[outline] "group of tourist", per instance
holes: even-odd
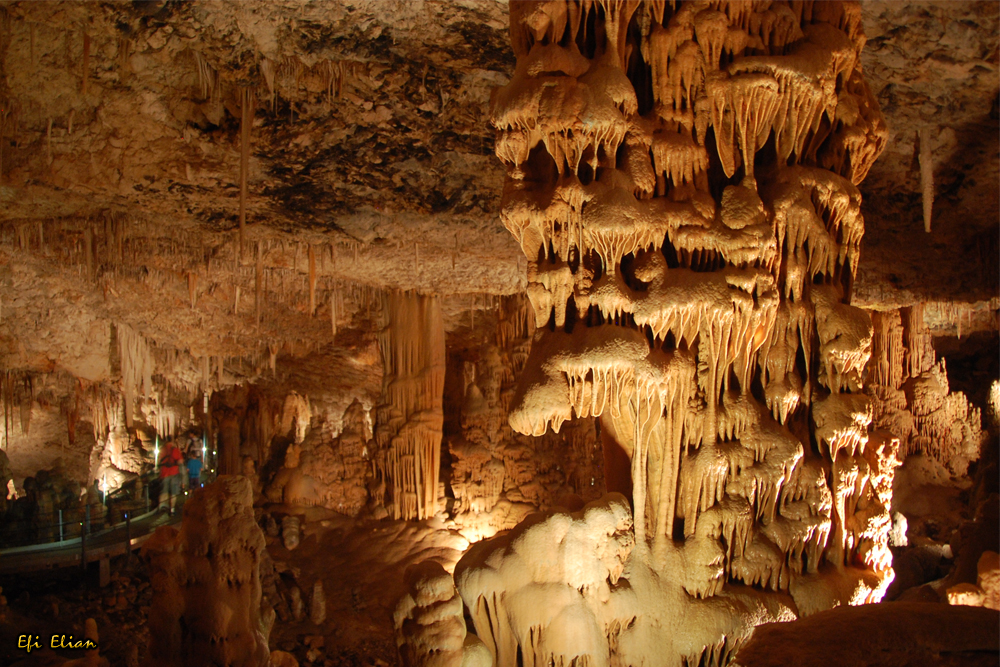
[[[161,481],[160,500],[160,509],[169,511],[171,515],[175,512],[176,500],[180,495],[182,488],[197,488],[202,485],[201,479],[204,463],[201,452],[194,442],[190,443],[186,453],[180,449],[174,439],[169,439],[165,444],[158,461],[159,475]]]

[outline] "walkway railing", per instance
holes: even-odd
[[[151,473],[144,482],[141,492],[136,493],[135,480],[106,497],[103,502],[50,510],[41,510],[38,505],[16,504],[0,515],[0,555],[36,548],[56,548],[96,538],[122,527],[127,527],[130,522],[156,515],[160,508],[174,506],[175,514],[179,515],[186,499],[192,489],[183,488],[176,499],[167,497],[159,498],[160,481]]]

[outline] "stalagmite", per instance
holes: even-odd
[[[871,429],[872,401],[861,392],[876,333],[869,314],[848,304],[864,228],[857,186],[886,143],[887,130],[859,68],[863,34],[851,3],[825,3],[821,12],[764,3],[615,3],[511,2],[511,37],[518,63],[511,82],[492,97],[497,155],[509,170],[500,216],[528,259],[527,280],[537,329],[519,386],[510,403],[510,427],[537,437],[571,420],[599,417],[606,445],[627,455],[636,547],[625,569],[636,598],[600,597],[587,618],[573,610],[573,640],[561,654],[568,630],[548,630],[536,607],[558,615],[563,603],[516,604],[520,587],[549,581],[525,567],[516,582],[488,577],[471,550],[459,567],[459,584],[480,633],[500,664],[723,664],[756,623],[790,616],[776,595],[791,593],[801,613],[840,603],[878,600],[891,580],[888,504],[899,439]],[[515,567],[509,548],[489,556],[493,569]],[[667,645],[657,634],[667,623],[674,629]],[[811,429],[821,447],[817,453],[808,442]]]
[[[281,526],[282,542],[284,547],[289,551],[293,550],[299,546],[301,537],[300,522],[299,516],[289,515],[282,519]]]
[[[549,512],[537,516],[533,523],[523,523],[507,534],[473,546],[456,568],[455,581],[482,640],[494,655],[497,665],[609,665],[610,642],[617,641],[620,632],[634,621],[635,592],[619,583],[634,545],[628,501],[619,494],[611,494],[576,513]]]
[[[425,561],[407,569],[404,577],[408,588],[407,594],[400,600],[393,614],[396,639],[401,664],[405,667],[478,667],[483,663],[476,660],[483,644],[473,635],[467,635],[462,602],[451,576],[436,561]]]
[[[289,589],[289,605],[294,621],[302,621],[305,617],[306,613],[306,609],[301,590],[297,585],[292,585]]]
[[[312,623],[318,626],[323,624],[326,619],[327,608],[326,607],[326,601],[322,581],[316,581],[313,586],[310,598],[310,611],[309,616]]]
[[[215,483],[195,492],[184,508],[184,519],[179,529],[162,526],[144,546],[142,552],[149,568],[153,595],[149,621],[150,633],[149,664],[162,667],[210,663],[260,667],[266,667],[270,660],[261,605],[260,565],[265,549],[264,535],[254,520],[252,490],[248,479],[236,476],[222,476]]]

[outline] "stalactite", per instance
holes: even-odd
[[[216,73],[200,51],[194,51],[198,75],[200,93],[200,97],[204,100],[214,96],[218,87]]]
[[[311,243],[308,247],[308,280],[309,302],[309,310],[310,316],[314,316],[316,309],[316,261],[314,248]]]
[[[190,308],[194,309],[196,304],[196,298],[197,274],[193,272],[188,272],[187,278]]]
[[[922,201],[924,229],[926,233],[931,233],[934,194],[933,163],[931,140],[931,132],[929,128],[922,128],[919,133],[919,157]]]
[[[253,112],[254,98],[253,91],[248,87],[242,87],[240,91],[241,110],[240,133],[240,191],[239,214],[239,234],[240,256],[242,256],[244,249],[244,237],[246,221],[246,209],[248,189],[248,179],[251,125],[252,126],[254,110]]]
[[[88,278],[94,278],[94,261],[93,238],[93,233],[91,228],[88,224],[84,231],[84,250],[86,265],[86,269]]]
[[[440,303],[437,298],[409,293],[393,293],[387,298],[384,328],[378,336],[384,367],[383,395],[377,410],[376,439],[379,448],[376,464],[380,476],[391,490],[391,515],[398,519],[429,518],[438,512],[438,480],[443,422],[443,398],[445,363],[444,328]]]
[[[338,322],[337,291],[334,291],[330,297],[330,311],[332,335],[335,338],[337,334]]]
[[[961,392],[951,392],[944,359],[938,359],[933,347],[931,335],[924,322],[924,304],[916,304],[909,308],[872,314],[875,331],[872,360],[869,365],[866,392],[871,397],[875,425],[897,438],[900,442],[899,455],[901,459],[915,453],[925,453],[956,474],[962,475],[971,461],[978,459],[983,441],[981,414]],[[961,315],[951,312],[951,318],[960,321]]]
[[[262,295],[264,275],[263,266],[263,251],[260,240],[256,244],[254,281],[255,289],[255,321],[257,326],[260,326],[262,319],[263,304]]]
[[[119,80],[124,83],[128,79],[128,75],[130,71],[129,61],[131,56],[131,52],[132,40],[124,36],[118,37],[118,64]]]
[[[84,30],[83,37],[82,73],[82,79],[81,92],[83,95],[87,95],[88,89],[90,62],[90,58],[91,42],[89,33]]]
[[[145,398],[149,397],[153,388],[152,377],[155,369],[153,356],[146,340],[131,327],[123,323],[117,323],[115,328],[118,345],[119,363],[121,370],[125,408],[126,426],[132,428],[135,401],[140,395]]]

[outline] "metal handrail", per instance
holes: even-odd
[[[48,542],[40,542],[24,545],[0,548],[0,555],[10,555],[35,551],[42,551],[59,546],[71,546],[82,543],[83,536]],[[114,524],[99,531],[87,532],[86,536],[91,540],[126,528],[128,522],[142,520],[159,513],[159,510],[152,510],[139,515],[128,517],[120,523]],[[72,522],[78,524],[80,522]]]
[[[142,499],[129,499],[124,487],[106,496],[104,502],[59,509],[43,512],[34,511],[22,517],[11,518],[9,513],[0,515],[0,540],[11,545],[0,544],[0,554],[8,554],[49,549],[56,546],[67,546],[81,543],[87,535],[96,538],[121,528],[128,521],[146,518],[157,513],[158,509],[154,507],[149,493],[152,482],[146,482]],[[101,508],[104,515],[99,523],[101,528],[94,530],[94,508]],[[182,507],[190,489],[186,488],[177,498],[177,508]],[[114,516],[121,511],[121,517]]]

